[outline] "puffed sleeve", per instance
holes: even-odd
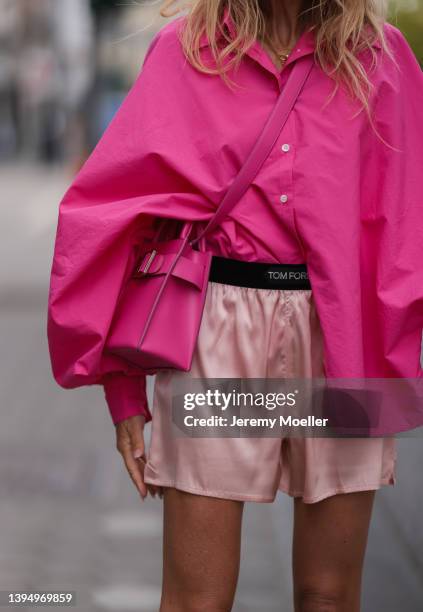
[[[178,87],[187,97],[179,69],[180,62],[177,40],[170,28],[165,26],[166,42],[162,42],[163,28],[155,37],[150,45],[141,70],[132,88],[93,152],[60,202],[48,298],[47,334],[53,375],[59,385],[68,388],[97,384],[104,386],[105,397],[114,423],[136,414],[144,414],[147,421],[151,419],[145,391],[145,377],[140,369],[103,350],[120,290],[130,270],[134,243],[150,232],[153,219],[158,216],[187,219],[193,209],[209,215],[210,204],[205,205],[201,192],[194,187],[187,172],[197,173],[195,151],[190,151],[186,136],[189,125],[188,98],[175,105]],[[183,156],[176,145],[185,137],[188,144]]]
[[[421,68],[401,31],[392,26],[386,26],[386,38],[394,59],[384,54],[376,72],[374,96],[371,107],[374,125],[371,130],[372,136],[363,141],[362,196],[365,206],[362,242],[364,301],[363,299],[365,353],[370,376],[422,378],[421,356],[423,321],[423,80]]]

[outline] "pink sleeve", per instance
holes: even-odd
[[[367,369],[371,375],[400,378],[423,378],[421,349],[423,336],[423,203],[421,188],[423,149],[423,76],[422,71],[410,47],[401,32],[391,25],[386,25],[386,34],[395,62],[385,55],[375,78],[374,98],[372,111],[375,130],[369,129],[372,136],[362,143],[362,155],[364,162],[361,171],[363,189],[362,194],[366,215],[362,228],[363,248],[362,285],[365,298],[363,313],[364,329],[367,345]]]
[[[188,183],[175,172],[171,173],[159,154],[151,154],[163,138],[163,122],[171,114],[165,103],[169,92],[164,91],[165,99],[156,100],[166,87],[159,87],[161,56],[166,50],[153,53],[159,46],[160,32],[149,47],[143,67],[129,93],[89,158],[75,178],[60,202],[48,296],[47,337],[53,376],[59,385],[67,389],[90,385],[103,385],[112,418],[115,423],[133,414],[145,414],[147,421],[152,418],[147,405],[144,371],[123,359],[104,350],[119,295],[134,262],[134,245],[148,236],[153,218],[161,211],[165,216],[175,201],[174,192],[179,193],[182,200],[186,200],[183,185]]]
[[[205,197],[203,186],[212,182],[209,176],[204,178],[204,159],[201,139],[191,138],[193,97],[186,81],[190,74],[172,23],[158,33],[151,43],[142,68],[134,84],[97,145],[60,202],[48,298],[47,337],[53,375],[58,385],[68,389],[88,385],[103,384],[113,420],[122,419],[123,415],[147,413],[144,372],[120,357],[106,352],[105,347],[120,293],[134,265],[135,246],[151,234],[152,223],[156,217],[187,219],[208,218],[215,205],[212,199]],[[183,148],[176,146],[183,141]]]
[[[136,415],[144,415],[146,423],[152,420],[152,416],[148,407],[146,391],[146,381],[145,377],[129,377],[117,374],[109,374],[104,379],[103,383],[105,396],[113,423],[116,424],[121,421]]]

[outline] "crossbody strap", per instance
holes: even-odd
[[[202,239],[207,233],[216,228],[224,217],[228,214],[243,195],[255,177],[274,146],[305,83],[314,63],[312,54],[296,60],[291,73],[255,144],[249,154],[245,162],[226,193],[215,213],[206,226],[194,240],[190,241],[192,245]]]

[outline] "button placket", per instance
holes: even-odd
[[[293,185],[292,185],[294,152],[293,141],[293,133],[292,118],[289,118],[283,130],[283,134],[279,141],[280,170],[279,179],[280,190],[278,198],[278,204],[285,207],[292,204],[293,200]]]

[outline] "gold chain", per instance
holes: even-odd
[[[279,59],[282,63],[286,62],[290,54],[290,51],[286,52],[279,51],[275,51],[275,52]]]
[[[291,52],[295,45],[295,44],[289,47],[286,47],[282,49],[278,49],[274,47],[271,43],[269,39],[268,39],[267,43],[273,51],[277,56],[281,63],[284,64],[288,58]]]

